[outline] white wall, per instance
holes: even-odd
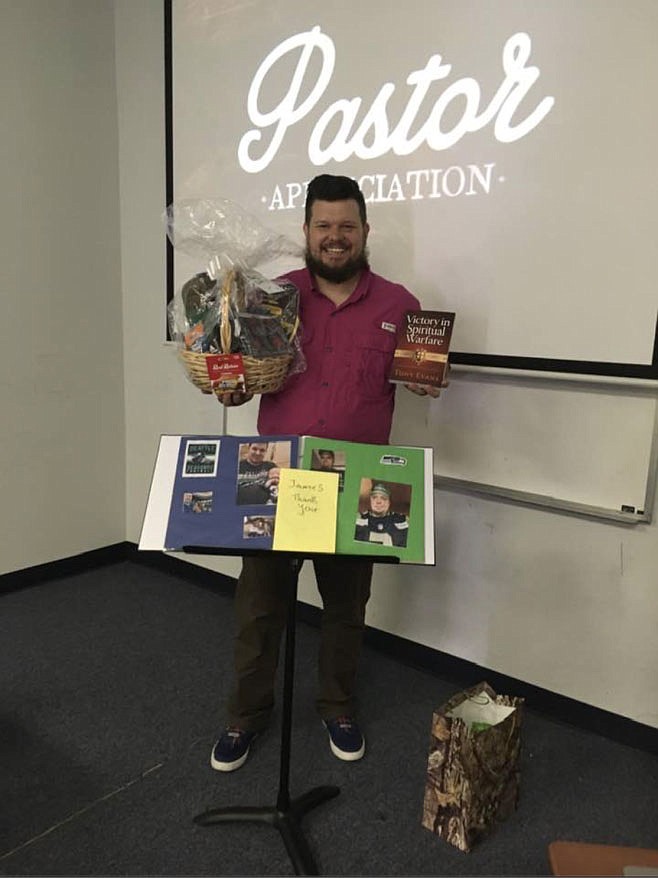
[[[138,541],[158,441],[161,433],[222,432],[223,410],[213,397],[203,396],[188,382],[172,348],[163,343],[165,336],[165,232],[161,217],[165,207],[164,69],[163,4],[160,0],[115,0],[117,81],[119,116],[119,147],[121,190],[121,237],[125,364],[125,385],[127,452],[127,539]],[[232,575],[239,570],[239,561],[215,561],[205,558],[204,566],[225,570]]]
[[[112,89],[106,65],[112,37],[107,3],[15,3],[8,18],[9,42],[24,43],[1,62],[22,71],[12,102],[14,164],[2,184],[21,220],[2,217],[4,303],[9,310],[2,403],[12,427],[3,446],[3,481],[18,499],[3,509],[4,566],[11,570],[126,538],[137,543],[159,433],[222,430],[220,406],[190,387],[171,349],[163,344],[164,240],[160,220],[164,199],[162,0],[115,0],[125,381],[120,374],[120,309],[116,307],[118,259],[112,196],[116,185],[115,128],[93,100],[55,100],[54,74],[62,64],[75,93],[74,73],[51,45],[57,33],[80,62],[85,54],[85,83],[94,72],[94,92],[111,103]],[[438,564],[435,568],[380,568],[369,614],[371,625],[658,728],[658,594],[658,523],[630,528],[441,491],[436,495]],[[228,427],[234,433],[254,430],[254,405],[234,413]],[[239,568],[235,559],[196,559],[199,563],[232,574]],[[33,95],[40,105],[28,120],[20,113],[19,93]],[[82,339],[61,315],[72,310],[89,331]],[[40,13],[53,5],[66,10],[65,22],[44,20]],[[309,574],[304,573],[301,598],[318,603]],[[19,197],[22,168],[30,169],[29,202]],[[126,438],[126,528],[122,510],[124,434]],[[29,335],[35,355],[33,363],[21,356]],[[78,367],[80,346],[91,371],[81,376]],[[52,73],[40,73],[36,62],[43,54]],[[97,136],[84,122],[90,115],[102,129]],[[38,497],[36,513],[28,509],[29,491]],[[91,264],[104,263],[90,285]],[[65,225],[58,216],[60,205],[67,204]],[[20,272],[29,265],[30,283],[26,285]],[[76,161],[66,164],[67,149],[74,150]],[[448,392],[459,394],[458,376]],[[48,121],[48,144],[40,136]],[[125,386],[125,432],[121,402]],[[33,257],[40,249],[44,264]]]
[[[0,468],[3,499],[0,509],[0,573],[13,571],[111,544],[125,539],[125,438],[123,392],[116,99],[114,68],[113,8],[110,2],[23,0],[2,4],[0,32],[0,88],[3,95],[0,228],[1,350],[0,404],[3,416]]]

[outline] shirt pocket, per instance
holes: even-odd
[[[390,396],[391,388],[389,377],[395,346],[395,335],[383,332],[368,332],[353,336],[359,381],[363,396],[370,399],[383,398]]]

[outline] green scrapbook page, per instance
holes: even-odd
[[[339,475],[336,554],[391,555],[406,563],[434,564],[434,509],[432,448],[372,445],[304,436],[301,467],[305,469],[335,472]]]

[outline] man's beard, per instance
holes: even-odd
[[[305,252],[305,258],[306,266],[312,274],[330,282],[338,284],[343,283],[358,275],[361,271],[369,269],[368,254],[367,248],[364,248],[358,256],[349,260],[341,266],[332,267],[325,264],[321,261],[312,256],[307,245]]]

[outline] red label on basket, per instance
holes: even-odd
[[[208,374],[213,388],[228,392],[235,391],[245,391],[245,377],[243,359],[240,354],[218,354],[216,355],[209,355],[205,358]]]

